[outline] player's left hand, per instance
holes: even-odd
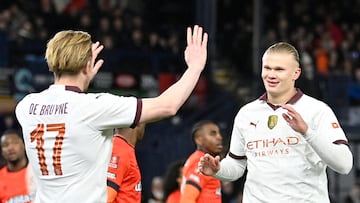
[[[282,115],[292,129],[302,134],[303,135],[307,132],[308,128],[307,124],[305,122],[301,116],[292,106],[285,104],[284,104],[280,106],[288,111],[286,112],[288,113],[283,113]]]
[[[198,69],[202,71],[204,68],[206,63],[207,57],[207,50],[208,34],[205,32],[203,32],[203,28],[198,25],[194,25],[193,31],[189,26],[187,29],[187,46],[185,50],[184,57],[185,55],[185,60],[189,68]]]

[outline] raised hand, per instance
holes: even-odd
[[[209,154],[206,154],[202,157],[201,157],[198,163],[198,172],[203,174],[206,175],[211,176],[217,173],[220,169],[220,156],[216,156],[215,158]]]
[[[303,135],[305,134],[308,128],[307,124],[305,122],[301,116],[294,108],[289,105],[283,104],[285,105],[281,105],[281,107],[287,110],[287,113],[283,113],[282,115],[292,129],[302,134]]]
[[[104,62],[105,61],[101,59],[97,61],[96,60],[97,57],[99,53],[103,50],[104,46],[102,45],[98,42],[92,44],[92,56],[91,67],[94,67],[91,70],[92,77],[94,77],[97,73],[99,69],[100,69]],[[96,63],[94,62],[96,61]]]
[[[207,49],[208,35],[207,33],[203,33],[203,28],[197,25],[195,25],[193,29],[193,31],[189,26],[187,29],[187,46],[185,50],[185,60],[189,68],[195,68],[200,70],[201,72],[204,68],[206,63],[207,57]]]

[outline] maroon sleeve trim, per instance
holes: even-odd
[[[349,146],[348,141],[344,140],[337,140],[332,143],[334,144],[344,144],[348,146]]]
[[[131,128],[135,128],[139,122],[142,110],[142,99],[137,99],[137,108],[135,118],[133,124],[129,127]]]
[[[240,159],[245,159],[246,161],[247,157],[245,156],[238,156],[230,152],[229,151],[229,156],[233,158],[233,159],[242,160]]]

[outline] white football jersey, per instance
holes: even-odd
[[[135,126],[140,116],[141,108],[141,101],[134,97],[121,97],[106,93],[81,93],[79,88],[71,86],[57,85],[51,85],[48,89],[38,93],[29,94],[19,102],[16,108],[16,116],[22,128],[27,154],[37,182],[37,192],[35,202],[87,202],[106,202],[106,174],[112,148],[112,142],[113,128]]]
[[[236,116],[234,124],[229,152],[229,156],[238,157],[246,157],[248,170],[244,190],[243,203],[250,203],[257,202],[278,203],[303,202],[324,203],[329,202],[326,169],[327,166],[307,142],[303,136],[295,131],[287,124],[282,115],[286,110],[267,103],[265,94],[259,99],[254,101],[242,107]],[[298,93],[288,102],[302,117],[307,124],[309,128],[314,129],[316,133],[322,136],[327,136],[328,142],[333,142],[341,140],[347,142],[347,138],[338,123],[338,121],[333,112],[326,104],[304,94],[298,89]]]

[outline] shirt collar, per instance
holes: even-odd
[[[296,92],[297,91],[295,95],[291,98],[290,99],[290,100],[285,103],[288,104],[294,104],[302,97],[303,93],[299,88],[296,88]],[[260,95],[259,100],[266,102],[269,106],[275,110],[281,106],[278,105],[274,105],[266,101],[268,100],[266,92],[261,96]]]
[[[64,89],[68,91],[72,91],[74,92],[81,93],[83,92],[80,88],[76,86],[62,85],[56,85],[54,84],[50,86],[49,89]]]

